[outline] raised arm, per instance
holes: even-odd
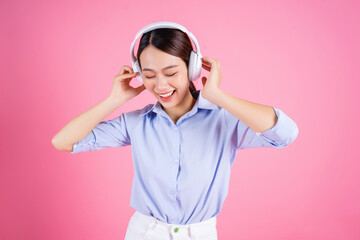
[[[87,137],[98,124],[107,116],[121,106],[126,102],[139,94],[145,89],[144,84],[136,88],[130,86],[130,82],[138,73],[134,73],[131,67],[124,65],[121,69],[118,75],[114,76],[112,90],[110,95],[102,101],[93,107],[84,112],[72,120],[52,138],[52,143],[55,148],[62,151],[70,151],[72,152],[74,144]]]
[[[208,79],[204,76],[202,80],[204,86],[202,92],[204,98],[226,110],[224,113],[227,120],[228,130],[232,137],[235,140],[234,145],[237,149],[241,149],[251,147],[284,147],[288,145],[296,139],[299,131],[295,122],[283,112],[279,109],[273,107],[252,102],[233,96],[221,90],[219,87],[221,79],[220,62],[215,59],[207,57],[202,58],[204,68],[210,72]]]
[[[97,125],[106,117],[118,108],[122,106],[125,102],[125,100],[122,101],[116,100],[110,97],[108,97],[93,107],[84,112],[76,117],[66,124],[64,128],[59,131],[52,139],[52,143],[55,148],[62,151],[73,151],[73,145],[77,142],[85,138],[94,128]]]

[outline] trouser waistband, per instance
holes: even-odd
[[[156,218],[144,214],[138,211],[136,211],[133,216],[141,221],[146,222],[151,226],[148,227],[153,228],[156,226],[159,230],[166,231],[171,231],[172,235],[176,234],[177,235],[187,234],[190,232],[194,234],[198,232],[201,232],[209,228],[216,228],[216,216],[206,220],[196,223],[188,224],[184,225],[178,224],[171,224],[164,222],[161,221]]]

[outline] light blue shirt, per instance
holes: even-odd
[[[86,138],[74,144],[72,154],[80,152],[93,151],[111,147],[119,147],[131,145],[133,159],[134,175],[131,193],[130,206],[143,214],[154,217],[163,222],[182,225],[200,222],[218,215],[227,195],[230,176],[230,170],[238,151],[245,148],[270,147],[282,148],[287,146],[297,138],[298,130],[296,123],[280,110],[274,107],[278,120],[272,128],[262,133],[255,132],[227,111],[202,97],[201,90],[190,92],[197,100],[192,109],[181,117],[176,123],[163,111],[159,102],[145,106],[144,108],[124,113],[113,119],[100,122],[89,134]]]

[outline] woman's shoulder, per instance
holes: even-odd
[[[124,113],[125,117],[130,118],[136,118],[140,117],[144,115],[148,112],[149,112],[149,110],[153,108],[154,104],[148,104],[142,108],[134,110]]]
[[[140,122],[145,119],[145,117],[146,113],[150,111],[153,108],[154,104],[148,104],[142,108],[134,110],[124,113],[122,113],[124,121],[125,122],[126,122],[127,127],[129,130],[129,132],[133,132],[132,131],[139,123]]]

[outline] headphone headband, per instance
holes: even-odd
[[[200,55],[201,55],[200,51],[200,47],[196,38],[196,37],[183,26],[179,24],[174,22],[164,21],[161,21],[153,23],[147,25],[140,30],[139,30],[134,39],[131,45],[130,52],[130,56],[133,64],[136,60],[136,58],[134,52],[134,48],[136,40],[143,34],[152,30],[162,28],[169,28],[178,29],[186,33],[191,39],[194,43],[196,48],[196,53]]]

